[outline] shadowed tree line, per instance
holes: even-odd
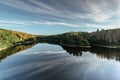
[[[70,45],[75,46],[90,46],[90,44],[88,40],[89,38],[89,33],[85,32],[67,32],[69,33],[65,33],[56,35],[51,35],[47,36],[45,35],[41,35],[37,37],[38,42],[44,42],[58,44]]]
[[[101,45],[112,46],[119,46],[120,44],[120,36],[119,38],[120,34],[120,29],[114,29],[104,30],[102,29],[101,31],[97,30],[96,32],[92,32],[90,35],[90,43],[93,44]]]
[[[82,46],[89,46],[93,45],[91,46],[95,45],[108,46],[118,46],[119,48],[120,44],[120,36],[119,38],[120,33],[120,29],[115,29],[103,30],[103,29],[100,31],[98,30],[95,32],[90,33],[86,32],[71,32],[55,35],[51,35],[47,36],[45,35],[41,35],[37,37],[38,42],[44,42],[51,43],[62,44],[66,45],[79,46],[77,47]]]

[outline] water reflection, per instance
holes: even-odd
[[[5,59],[1,64],[0,62],[0,80],[120,80],[120,75],[119,77],[120,71],[120,62],[115,60],[111,60],[101,59],[99,58],[106,58],[110,59],[115,58],[119,60],[119,50],[100,49],[96,48],[86,49],[72,48],[63,46],[61,47],[57,45],[45,44],[38,44],[33,47],[22,52],[19,52],[19,54],[15,54],[18,51],[20,51],[18,47],[14,48],[13,51],[14,56],[10,56],[10,57]],[[9,51],[6,50],[6,53],[10,52],[12,49],[9,49]],[[27,47],[28,49],[28,45],[23,47]],[[64,51],[62,48],[62,47],[65,49]],[[81,57],[76,57],[76,56],[80,56]],[[29,45],[30,47],[33,45]],[[71,55],[67,54],[70,53]],[[10,55],[12,54],[7,54]],[[73,55],[75,56],[70,56]],[[7,75],[2,75],[5,74]]]
[[[92,53],[92,54],[96,54],[97,56],[98,57],[102,59],[102,58],[111,59],[115,59],[116,61],[120,61],[120,49],[113,49],[99,48],[77,48],[64,46],[60,46],[65,50],[67,50],[65,51],[71,55],[76,56],[82,56],[83,54],[83,52],[87,52],[88,51]],[[27,45],[24,45],[12,47],[4,50],[0,51],[0,61],[8,56],[9,56],[18,52],[25,50],[34,46],[36,44],[31,44]]]
[[[4,50],[0,51],[0,61],[8,56],[12,55],[16,53],[27,49],[30,48],[36,44],[29,44],[27,45],[23,45],[11,47]]]
[[[67,51],[65,52],[69,52],[68,53],[73,55],[74,56],[82,56],[83,52],[87,52],[88,51],[92,53],[92,54],[96,54],[97,56],[98,57],[102,59],[103,58],[110,59],[114,59],[118,61],[120,61],[120,49],[115,49],[101,48],[77,48],[64,46],[60,46],[65,50]]]

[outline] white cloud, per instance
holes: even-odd
[[[77,27],[79,26],[74,24],[63,22],[59,22],[45,21],[12,21],[4,20],[0,20],[0,24],[2,25],[7,24],[18,25],[22,25],[20,26],[24,25],[22,26],[33,25],[51,25],[55,26],[55,25],[59,26],[72,27]]]
[[[90,0],[85,1],[81,0],[71,1],[64,1],[64,2],[63,4],[63,0],[59,1],[59,0],[54,1],[52,0],[50,1],[52,4],[45,3],[44,1],[30,0],[28,1],[34,4],[36,5],[34,5],[18,0],[13,0],[15,1],[9,0],[0,0],[0,3],[3,4],[11,6],[18,9],[23,9],[21,10],[27,11],[32,13],[43,14],[59,17],[69,19],[75,20],[76,19],[81,19],[85,18],[92,19],[94,21],[98,22],[102,22],[106,21],[112,17],[112,16],[109,12],[109,11],[107,12],[108,8],[109,10],[113,4],[117,4],[119,2],[115,0],[115,1],[111,0],[111,1],[108,2],[107,0],[97,1],[93,0],[89,1]],[[111,4],[112,1],[115,3]],[[56,5],[53,5],[54,4]]]
[[[25,24],[32,25],[30,24],[37,25],[57,25],[71,27],[80,27],[74,23],[77,22],[79,24],[81,24],[94,27],[103,28],[114,28],[119,27],[120,22],[119,24],[117,21],[117,19],[115,25],[98,25],[93,23],[105,23],[105,22],[109,23],[113,20],[110,20],[114,17],[120,18],[120,1],[118,0],[84,0],[65,0],[50,0],[47,2],[40,0],[29,0],[25,2],[21,0],[0,0],[0,4],[2,4],[10,6],[15,8],[19,10],[20,9],[33,14],[30,17],[34,18],[32,17],[37,16],[33,19],[36,21],[21,22],[23,21],[18,22],[14,21],[4,22],[6,21],[0,22],[1,23],[5,22],[4,23],[18,24],[27,25]],[[44,19],[47,19],[43,22],[44,21],[35,20],[35,18],[40,19],[46,18]],[[52,20],[54,19],[57,19],[57,21]],[[33,4],[30,4],[31,3]]]
[[[88,15],[88,17],[96,22],[101,23],[106,22],[113,16],[111,15],[103,13],[105,12],[100,11],[97,11],[93,12],[93,13]]]
[[[12,21],[4,20],[0,20],[0,24],[7,24],[20,25],[29,25],[27,23],[19,21]]]
[[[36,5],[32,5],[18,0],[10,1],[12,0],[3,0],[5,1],[0,0],[0,3],[6,5],[19,9],[29,12],[37,14],[40,14],[38,15],[43,14],[50,15],[60,17],[65,17],[65,14],[61,14],[63,15],[60,14],[65,12],[55,9],[55,7],[53,6],[49,6],[46,4],[40,1],[39,2],[34,0],[30,0],[30,2],[34,3]],[[39,6],[34,6],[37,5]]]
[[[101,29],[109,29],[120,28],[119,24],[117,23],[113,25],[103,25],[91,24],[86,24],[87,27],[91,27]]]
[[[87,27],[100,28],[106,29],[107,27],[107,29],[112,28],[114,27],[110,26],[102,25],[92,24],[86,24]]]
[[[52,21],[42,22],[35,21],[32,23],[42,25],[57,25],[70,27],[79,27],[77,25],[69,23],[61,22],[50,22]]]

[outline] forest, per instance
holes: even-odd
[[[103,29],[100,31],[98,30],[95,32],[90,33],[90,40],[91,44],[101,45],[112,46],[119,46],[120,44],[120,36],[119,38],[120,34],[120,29],[115,29],[103,30]]]
[[[39,42],[45,42],[49,43],[62,44],[68,45],[79,46],[89,46],[90,44],[88,40],[89,40],[89,33],[85,32],[67,32],[69,33],[65,33],[56,35],[52,35],[48,36],[42,35],[38,36],[37,39]]]
[[[45,36],[47,35],[41,35],[37,37],[37,40],[40,42],[54,43],[59,44],[70,45],[75,46],[79,46],[77,47],[82,46],[92,46],[90,45],[94,46],[92,45],[108,46],[115,46],[119,47],[120,45],[120,36],[119,38],[120,33],[120,29],[116,29],[102,30],[104,29],[100,30],[97,29],[97,31],[89,33],[87,32],[71,32],[55,35],[51,35]]]
[[[29,41],[33,42],[44,43],[42,42],[47,43],[49,43],[61,45],[65,45],[75,47],[87,46],[85,47],[91,46],[89,47],[94,46],[108,46],[108,47],[112,46],[119,47],[120,45],[120,36],[119,38],[120,33],[120,29],[113,29],[105,30],[101,29],[103,30],[98,30],[94,32],[89,33],[87,32],[69,32],[61,34],[53,35],[34,35],[21,32],[14,31],[2,29],[0,29],[0,46],[1,44],[0,49],[2,49],[7,48],[12,45],[17,45],[22,43],[23,44],[31,42]]]

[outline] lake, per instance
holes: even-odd
[[[81,49],[71,48],[63,46],[55,45],[44,43],[39,43],[35,45],[24,46],[11,49],[3,50],[0,55],[0,80],[120,80],[120,50],[102,49],[96,49],[98,48],[92,49]]]

